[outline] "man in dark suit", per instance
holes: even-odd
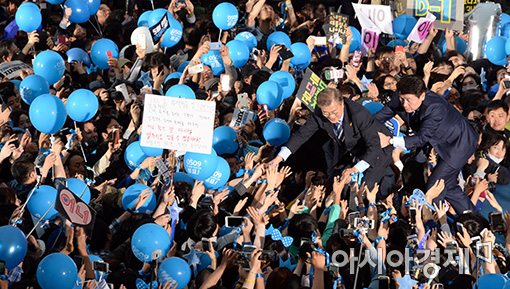
[[[390,165],[392,163],[391,148],[382,149],[379,141],[378,132],[390,136],[389,130],[381,124],[374,120],[370,113],[359,104],[342,97],[337,89],[327,88],[318,95],[317,102],[317,108],[307,121],[290,139],[271,164],[276,164],[286,160],[291,154],[295,152],[319,130],[326,131],[330,139],[321,147],[325,156],[327,167],[327,173],[330,179],[343,172],[344,176],[348,174],[352,175],[358,172],[363,172],[363,180],[370,189],[377,183],[380,185],[380,199],[392,193],[394,185],[394,175]]]
[[[427,188],[432,187],[437,180],[445,180],[445,189],[435,201],[446,199],[454,208],[459,215],[466,210],[473,210],[474,207],[467,195],[463,192],[458,183],[458,178],[460,171],[467,161],[476,151],[478,136],[467,120],[451,105],[442,97],[432,92],[426,90],[425,84],[421,78],[416,76],[406,76],[398,82],[397,87],[399,95],[395,94],[392,99],[374,118],[383,123],[398,114],[414,132],[414,136],[396,137],[391,138],[386,135],[380,134],[382,148],[391,145],[405,149],[416,149],[430,144],[438,154],[438,162],[428,180]]]

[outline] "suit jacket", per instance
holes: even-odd
[[[477,146],[478,136],[473,128],[465,118],[451,105],[442,97],[430,91],[428,91],[422,104],[419,109],[412,114],[406,113],[400,101],[398,94],[394,95],[389,103],[380,111],[376,114],[375,118],[381,122],[385,122],[397,113],[413,130],[416,134],[413,136],[404,137],[406,149],[412,149],[422,147],[429,144],[435,149],[439,156],[451,166],[458,169],[462,168],[466,163],[470,156],[474,154]]]
[[[384,168],[391,163],[391,155],[385,154],[381,148],[378,132],[382,132],[390,136],[389,130],[383,125],[375,120],[369,112],[360,104],[352,101],[348,99],[344,99],[343,134],[342,141],[336,137],[334,130],[335,125],[328,121],[322,114],[321,110],[318,108],[313,112],[305,124],[295,133],[291,137],[286,146],[293,154],[320,129],[326,131],[330,139],[322,145],[322,150],[325,154],[327,166],[328,175],[332,175],[335,168],[339,168],[343,165],[352,164],[356,159],[366,161],[372,168]]]

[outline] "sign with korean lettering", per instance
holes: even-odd
[[[215,102],[201,100],[189,99],[148,94],[145,97],[142,130],[141,145],[149,147],[163,148],[173,150],[210,154],[212,149],[212,143],[215,113]]]
[[[165,14],[158,23],[150,27],[149,30],[151,34],[152,38],[154,42],[155,43],[159,42],[159,41],[165,32],[170,26],[167,13]]]
[[[312,111],[314,111],[316,106],[318,94],[327,87],[327,84],[321,80],[319,76],[311,71],[310,69],[307,69],[303,77],[301,84],[297,93],[297,97]]]
[[[479,2],[479,0],[464,0],[464,12],[467,13],[471,12],[474,8]]]
[[[326,33],[328,43],[342,44],[346,44],[346,35],[348,27],[349,19],[347,15],[333,13],[328,16],[328,21],[325,26],[326,26]]]
[[[68,220],[75,225],[84,227],[87,232],[92,231],[92,227],[94,223],[95,218],[95,214],[94,210],[90,207],[82,200],[76,195],[67,188],[62,186],[58,190],[57,198],[55,201],[55,209],[63,216]]]
[[[407,39],[414,42],[418,43],[422,43],[428,35],[430,30],[431,29],[436,18],[433,14],[429,13],[428,13],[426,17],[421,17],[417,22]]]
[[[21,73],[24,70],[31,69],[33,68],[29,65],[21,61],[17,60],[13,61],[0,64],[0,75],[1,75],[6,78],[10,79],[14,79],[20,77]]]
[[[362,51],[366,56],[370,50],[374,51],[377,49],[381,32],[378,28],[372,28],[368,27],[370,28],[363,28],[362,31]]]
[[[406,13],[416,17],[425,17],[429,13],[433,13],[437,20],[434,23],[434,28],[443,30],[447,28],[459,31],[463,31],[464,19],[464,0],[407,0],[407,4]]]
[[[384,5],[380,5],[360,4],[352,3],[354,9],[359,21],[362,28],[378,28],[382,32],[388,34],[393,34],[393,30],[392,23],[393,19],[392,12],[390,6]]]

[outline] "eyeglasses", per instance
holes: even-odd
[[[335,110],[331,112],[324,112],[323,110],[322,114],[326,117],[332,116],[336,116],[338,115],[338,111],[336,110]]]

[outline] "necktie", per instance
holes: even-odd
[[[341,140],[342,139],[343,131],[342,121],[341,121],[336,124],[335,125],[335,132],[337,139]]]

